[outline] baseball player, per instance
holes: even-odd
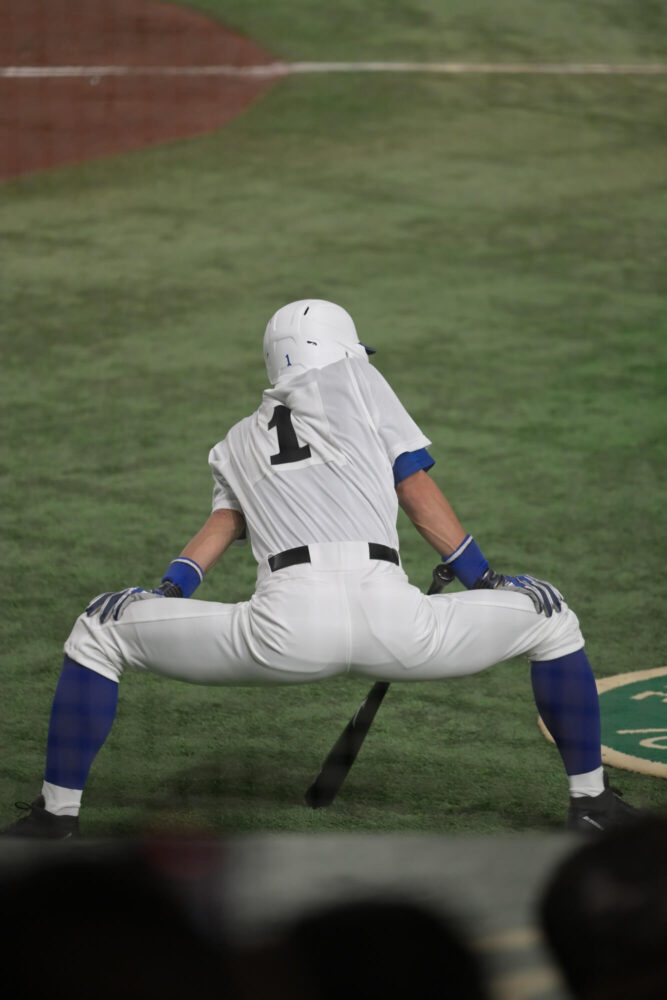
[[[527,575],[511,576],[495,572],[428,472],[435,463],[428,450],[430,443],[368,356],[375,351],[361,344],[351,315],[334,303],[310,298],[280,307],[267,324],[263,346],[269,383],[256,412],[236,423],[208,455],[214,483],[212,513],[153,590],[133,587],[95,597],[77,620],[64,646],[65,658],[52,705],[42,794],[31,803],[17,804],[25,814],[2,832],[14,836],[61,838],[79,835],[78,816],[87,775],[113,724],[120,678],[126,670],[149,671],[195,684],[279,684],[315,681],[343,673],[392,682],[432,680],[475,673],[512,657],[528,657],[535,703],[560,752],[569,783],[568,828],[598,830],[632,821],[635,811],[606,785],[601,759],[598,695],[577,618],[554,586]],[[467,589],[462,592],[429,596],[410,584],[400,562],[396,524],[399,506]],[[228,604],[190,599],[227,547],[248,540],[257,563],[257,587],[250,601]]]

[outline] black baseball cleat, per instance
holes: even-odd
[[[17,802],[16,807],[27,814],[0,831],[0,836],[51,839],[61,839],[76,838],[80,836],[77,816],[59,816],[49,812],[44,807],[44,799],[41,795],[31,803]]]
[[[605,780],[605,789],[600,795],[575,798],[570,798],[570,803],[566,826],[568,830],[592,833],[597,833],[614,827],[629,826],[642,820],[648,815],[647,811],[633,807],[622,801],[621,794],[607,785],[609,781]]]

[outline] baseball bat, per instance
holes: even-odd
[[[375,716],[390,686],[389,682],[375,682],[336,741],[326,757],[319,772],[305,794],[305,803],[313,809],[326,807],[331,804],[352,767]],[[442,562],[433,569],[432,581],[427,592],[430,595],[441,592],[454,578],[454,572]]]

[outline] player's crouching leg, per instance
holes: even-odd
[[[591,667],[584,651],[584,640],[577,617],[567,605],[563,603],[561,611],[548,618],[540,617],[540,636],[530,652],[532,689],[539,715],[551,734],[561,755],[568,776],[599,771],[594,787],[603,790],[601,766],[600,721],[597,690]]]
[[[542,638],[531,654],[531,681],[536,705],[541,718],[555,742],[563,762],[569,783],[570,802],[566,823],[568,829],[589,832],[600,832],[611,827],[632,824],[644,814],[621,800],[608,785],[602,764],[600,711],[597,687],[591,666],[584,650],[584,641],[577,618],[565,604],[561,612],[552,616]]]
[[[24,816],[1,831],[4,836],[50,839],[66,839],[79,836],[78,816],[84,787],[93,761],[111,731],[116,712],[121,662],[115,644],[113,627],[104,627],[84,614],[76,622],[65,644],[65,657],[54,695],[48,731],[46,762],[41,794],[30,803],[16,803]]]

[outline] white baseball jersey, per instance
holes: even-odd
[[[424,448],[431,443],[414,422],[382,375],[365,360],[348,358],[319,369],[307,371],[266,390],[258,410],[232,427],[225,439],[212,448],[208,459],[214,478],[213,509],[232,508],[244,513],[254,554],[259,564],[272,554],[309,543],[349,541],[378,542],[398,549],[396,524],[398,507],[391,466],[400,454]]]

